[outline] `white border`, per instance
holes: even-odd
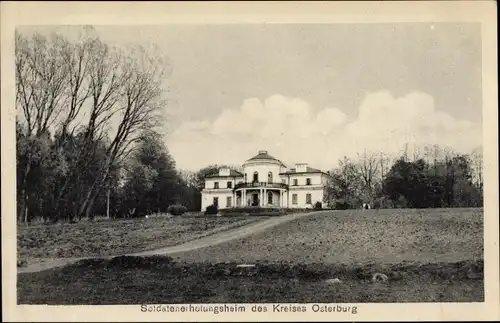
[[[1,2],[1,80],[2,134],[1,138],[2,208],[2,272],[3,312],[6,321],[156,321],[323,321],[350,320],[354,321],[461,320],[499,320],[499,270],[498,235],[499,226],[498,193],[498,101],[496,7],[494,1],[459,1],[341,2],[178,2],[173,3],[145,2]],[[16,271],[15,178],[15,132],[13,42],[15,25],[43,25],[66,24],[142,25],[180,23],[352,23],[406,22],[411,21],[454,21],[482,22],[483,49],[483,121],[485,197],[485,303],[358,304],[358,315],[326,313],[243,313],[204,314],[194,313],[142,313],[139,306],[54,306],[16,305]]]

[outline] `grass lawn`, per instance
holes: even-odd
[[[454,263],[440,263],[424,265],[404,264],[383,266],[371,265],[335,265],[319,264],[297,265],[284,263],[260,264],[253,268],[238,268],[235,263],[217,264],[200,263],[194,264],[174,262],[168,257],[119,257],[109,260],[86,260],[61,269],[53,269],[38,273],[18,275],[18,304],[81,304],[92,305],[137,304],[212,303],[288,302],[311,303],[367,302],[484,302],[483,262],[479,260]],[[389,278],[387,282],[372,282],[371,277],[376,272],[385,273]],[[325,281],[330,278],[340,278],[340,283],[330,284]]]
[[[180,216],[170,218],[164,217],[129,219],[102,221],[94,223],[84,222],[73,224],[68,223],[52,225],[21,226],[17,227],[17,237],[18,245],[17,254],[19,259],[28,263],[37,262],[45,258],[62,258],[115,255],[145,251],[175,245],[211,234],[267,218],[265,217],[208,217]]]
[[[372,263],[400,263],[404,261],[424,263],[483,259],[483,209],[434,209],[412,210],[395,210],[361,210],[329,211],[283,224],[258,234],[220,244],[175,255],[177,259],[194,262],[202,261],[251,263],[263,260],[272,262],[281,261],[292,261],[296,263],[330,263],[335,264]]]

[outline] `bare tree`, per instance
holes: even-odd
[[[424,155],[423,157],[426,162],[430,167],[430,168],[434,170],[434,174],[436,177],[439,170],[439,169],[438,165],[444,161],[446,156],[446,152],[445,151],[442,147],[437,144],[433,144],[435,145],[427,145],[424,149]]]
[[[471,157],[472,174],[473,180],[475,184],[478,188],[482,190],[483,188],[483,151],[482,147],[477,147],[479,148],[474,149],[470,157]]]
[[[359,205],[363,181],[361,178],[359,169],[357,164],[353,162],[350,158],[346,157],[339,160],[338,167],[329,172],[331,176],[326,191],[327,196],[326,200],[331,206],[338,200],[343,200],[343,202],[349,204],[351,207]]]
[[[179,175],[181,179],[185,182],[187,186],[191,187],[195,187],[196,185],[196,174],[194,171],[184,170],[179,170]]]
[[[124,49],[111,48],[92,33],[92,29],[86,28],[78,41],[70,41],[59,35],[53,35],[50,40],[37,34],[29,39],[16,33],[16,105],[19,111],[21,132],[28,137],[37,137],[53,132],[57,134],[55,143],[60,150],[73,141],[75,132],[80,129],[81,141],[60,186],[56,187],[55,210],[63,203],[71,185],[76,185],[81,177],[85,176],[88,163],[95,155],[98,148],[97,143],[107,142],[105,150],[105,161],[97,172],[102,175],[96,177],[88,190],[82,193],[82,200],[74,215],[90,215],[95,198],[108,181],[109,172],[126,158],[143,133],[153,129],[161,123],[161,111],[165,104],[163,97],[163,85],[168,69],[168,65],[163,56],[140,47]],[[25,192],[26,182],[30,175],[31,155],[28,151],[27,156],[28,162],[23,170],[18,188],[21,198],[20,215],[25,214],[26,196]]]
[[[375,153],[367,153],[366,148],[362,154],[358,154],[358,165],[359,173],[363,181],[364,194],[370,201],[373,199],[376,181],[379,170],[379,162]]]
[[[68,78],[68,74],[62,59],[61,50],[56,41],[49,41],[44,37],[36,34],[30,41],[16,32],[15,39],[16,98],[16,106],[24,120],[21,132],[31,141],[45,135],[49,132],[58,115],[65,106],[64,93]],[[19,196],[18,218],[22,221],[23,216],[26,220],[28,200],[26,188],[30,175],[35,154],[31,145],[26,154],[26,162],[24,166],[18,188]]]
[[[381,152],[379,154],[379,162],[378,160],[379,168],[380,181],[381,183],[384,181],[385,177],[389,170],[390,166],[390,160],[385,153]]]
[[[413,148],[412,161],[414,162],[418,160],[418,159],[422,157],[421,154],[420,148],[416,145],[414,145]]]
[[[116,103],[118,107],[117,130],[106,152],[107,159],[101,170],[102,176],[96,178],[80,206],[78,215],[92,217],[92,209],[93,203],[107,177],[112,166],[130,153],[131,149],[140,139],[142,134],[158,126],[161,121],[161,110],[164,106],[165,102],[162,96],[164,79],[168,71],[162,55],[153,55],[141,47],[131,48],[131,49],[120,56],[120,64],[121,78],[119,96]]]
[[[407,143],[405,143],[403,149],[403,159],[406,161],[408,161],[408,154],[409,144]]]
[[[423,158],[427,165],[432,166],[434,165],[434,161],[433,150],[432,146],[428,145],[427,144],[424,148]]]
[[[58,115],[65,106],[64,97],[65,88],[68,78],[68,72],[62,58],[61,48],[58,43],[58,39],[51,41],[44,37],[36,34],[30,41],[24,38],[20,34],[16,34],[15,54],[16,78],[16,105],[22,112],[26,126],[25,133],[29,135],[38,135],[47,131],[53,124],[56,120]]]
[[[119,110],[117,103],[121,95],[122,78],[119,69],[119,57],[114,50],[95,37],[89,37],[85,36],[83,40],[75,44],[67,42],[63,43],[64,47],[65,61],[70,72],[68,87],[69,104],[61,121],[59,144],[62,148],[66,143],[66,139],[72,136],[76,127],[83,126],[83,141],[70,168],[70,173],[66,176],[63,184],[58,190],[56,204],[57,210],[71,183],[77,183],[85,173],[88,161],[94,156],[97,148],[96,143],[105,138],[108,124],[115,113]],[[81,113],[83,106],[87,115],[87,120],[85,124]],[[71,122],[73,126],[69,129]]]
[[[64,146],[67,135],[73,135],[74,131],[81,124],[78,122],[70,129],[71,124],[80,116],[81,109],[90,97],[89,74],[89,70],[92,56],[96,54],[93,50],[93,40],[86,37],[81,41],[77,43],[71,43],[66,39],[59,37],[63,61],[67,70],[68,76],[68,83],[66,87],[66,94],[68,103],[65,110],[62,114],[60,122],[60,144]]]

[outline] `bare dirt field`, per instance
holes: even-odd
[[[180,244],[189,241],[254,222],[265,219],[265,217],[207,217],[181,216],[172,218],[162,217],[102,221],[94,223],[86,222],[71,224],[67,223],[51,225],[19,226],[17,232],[18,249],[17,251],[18,259],[27,264],[41,261],[45,259],[95,257],[124,254],[157,249]]]
[[[394,210],[354,210],[322,212],[315,215],[288,222],[260,233],[209,247],[182,253],[174,254],[176,259],[195,262],[203,261],[222,262],[233,261],[243,263],[250,263],[258,261],[290,261],[296,263],[339,263],[350,264],[354,263],[449,262],[483,259],[483,209],[424,209],[418,210],[396,209]]]
[[[281,222],[262,230],[251,230],[259,226],[252,224],[241,227],[252,231],[229,240],[215,238],[233,230],[215,233],[212,245],[162,256],[154,255],[147,257],[118,257],[110,259],[83,260],[69,266],[38,272],[18,274],[18,302],[24,304],[96,304],[187,303],[263,302],[484,302],[483,234],[483,209],[427,209],[423,210],[366,210],[324,211]],[[387,281],[371,281],[375,272],[387,275]],[[256,264],[248,269],[240,269],[237,264]],[[164,245],[181,239],[172,239],[156,243]],[[326,282],[336,278],[341,282],[332,284]]]

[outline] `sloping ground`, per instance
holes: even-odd
[[[157,249],[135,252],[129,252],[130,255],[142,256],[162,254],[167,254],[183,252],[215,245],[258,233],[287,222],[312,215],[317,213],[298,213],[277,217],[241,217],[235,218],[231,217],[227,218],[222,217],[218,218],[212,218],[212,223],[229,222],[226,226],[221,225],[213,230],[200,232],[193,230],[186,230],[187,234],[182,237],[184,242],[176,245],[168,244],[171,240],[163,240],[159,238],[148,249],[152,249],[153,245],[167,245],[167,247]],[[56,267],[64,266],[89,257],[57,258],[52,258],[38,259],[38,262],[33,262],[22,268],[18,268],[18,273],[36,272]],[[167,237],[178,231],[164,228],[165,232],[162,234]],[[109,258],[111,256],[101,255],[101,257]],[[151,240],[151,236],[142,238]],[[193,224],[197,228],[200,224]],[[122,241],[118,240],[117,244]]]
[[[169,218],[165,217],[128,219],[104,221],[95,223],[85,222],[74,224],[64,224],[29,226],[19,227],[17,231],[18,246],[17,251],[18,261],[26,262],[21,271],[42,270],[55,265],[60,266],[82,258],[116,256],[131,253],[158,249],[181,244],[249,224],[266,220],[266,217],[199,217],[188,216]]]
[[[167,254],[171,256],[132,257],[128,256],[109,259],[84,260],[70,266],[33,273],[18,275],[18,302],[25,304],[96,304],[270,302],[316,302],[320,303],[343,302],[484,302],[483,236],[483,214],[481,209],[436,209],[432,210],[376,210],[330,211],[273,218],[226,231],[194,241],[142,254]],[[387,274],[387,281],[375,282],[371,279],[375,273]],[[242,263],[257,265],[246,268],[237,268]],[[328,283],[336,277],[340,282]]]
[[[259,261],[290,261],[296,263],[331,263],[335,264],[370,263],[391,263],[412,262],[424,263],[437,262],[452,262],[483,259],[483,209],[436,209],[402,210],[355,210],[322,212],[310,217],[306,217],[275,226],[263,232],[204,248],[172,254],[175,258],[196,263],[200,261],[252,263]]]
[[[252,236],[259,233],[263,234],[273,228],[295,220],[318,215],[326,212],[295,213],[277,217],[269,217],[264,220],[240,226],[234,229],[224,231],[213,235],[207,236],[202,239],[194,240],[179,245],[132,254],[138,256],[158,255],[167,254],[173,254],[195,250],[211,246],[215,246],[224,243],[231,243],[231,241],[241,238]]]

